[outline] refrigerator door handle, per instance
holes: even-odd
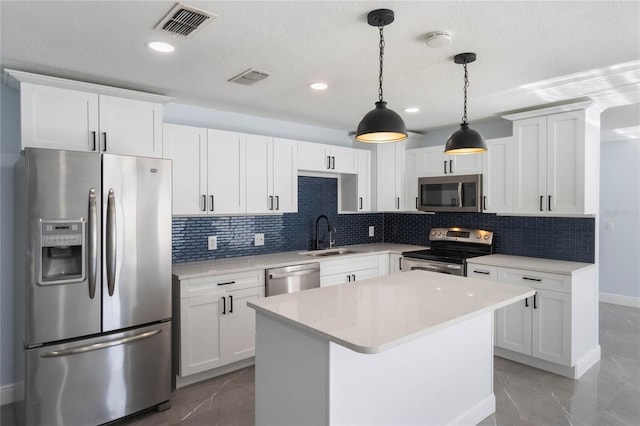
[[[108,290],[109,296],[113,296],[115,288],[116,256],[116,226],[115,219],[116,211],[114,190],[110,187],[108,194],[107,208],[106,229],[106,267]]]
[[[89,295],[90,299],[94,299],[97,279],[97,232],[98,234],[97,225],[97,216],[96,193],[94,188],[90,188],[89,195],[89,203],[88,226],[89,230],[88,235],[88,263],[89,277],[88,281],[89,287]]]
[[[41,358],[50,358],[66,356],[88,352],[130,343],[151,337],[160,333],[161,329],[156,329],[136,335],[93,344],[89,345],[75,347],[63,350],[47,352],[41,355]]]

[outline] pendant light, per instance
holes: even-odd
[[[454,57],[455,64],[462,64],[464,68],[464,112],[460,129],[453,133],[448,139],[445,146],[445,154],[470,154],[479,153],[487,151],[487,146],[481,134],[469,127],[467,120],[467,90],[469,83],[467,69],[467,64],[476,61],[476,53],[461,53]]]
[[[383,28],[394,21],[394,11],[387,9],[378,9],[369,13],[367,18],[369,25],[378,27],[380,36],[379,49],[379,99],[375,104],[375,108],[366,114],[360,122],[357,129],[356,136],[356,140],[360,142],[375,143],[398,142],[407,139],[407,134],[406,127],[401,117],[395,112],[386,107],[386,103],[383,99],[383,66],[384,44]]]

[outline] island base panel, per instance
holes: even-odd
[[[495,398],[493,392],[493,356],[492,313],[487,313],[375,354],[361,354],[284,322],[273,319],[258,312],[256,344],[256,425],[360,425],[477,424],[495,411]]]

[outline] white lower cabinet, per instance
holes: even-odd
[[[572,275],[556,274],[525,269],[519,269],[482,265],[469,262],[467,276],[472,277],[533,287],[537,294],[522,301],[517,302],[496,311],[495,316],[495,354],[504,357],[576,379],[595,363],[601,357],[598,343],[597,306],[597,283],[594,265]]]
[[[173,355],[178,357],[178,376],[184,377],[203,372],[254,356],[255,352],[255,312],[246,306],[247,301],[264,297],[264,270],[259,270],[232,274],[211,276],[179,281],[174,279],[174,301],[179,295],[179,303],[174,302],[174,313],[179,319],[179,333],[175,347],[179,351]]]
[[[378,265],[378,255],[374,254],[369,256],[365,256],[353,257],[335,260],[325,261],[321,262],[321,287],[346,283],[354,283],[361,280],[372,278],[379,276]]]
[[[403,256],[399,254],[395,254],[391,253],[393,254],[389,254],[389,268],[388,272],[389,274],[393,274],[401,272],[401,260]]]

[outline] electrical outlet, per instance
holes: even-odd
[[[208,236],[208,250],[216,250],[217,248],[217,236]]]
[[[375,226],[369,226],[369,237],[371,237],[375,236]]]
[[[264,235],[263,233],[259,233],[254,235],[254,245],[257,246],[263,246],[264,244]]]

